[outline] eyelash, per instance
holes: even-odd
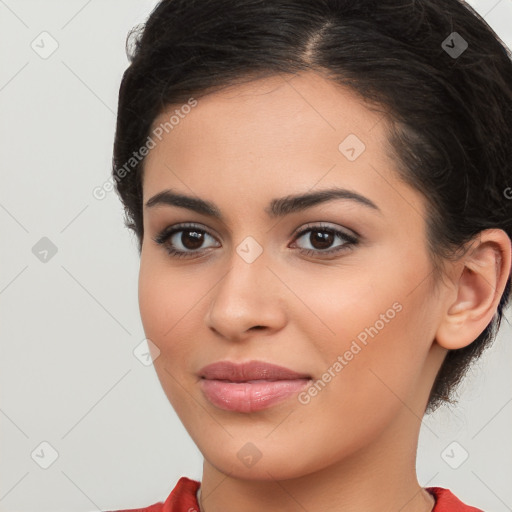
[[[294,242],[305,234],[311,232],[327,232],[341,238],[345,243],[333,249],[324,250],[306,249],[299,249],[299,252],[308,256],[327,255],[331,255],[340,253],[358,244],[359,242],[358,238],[336,229],[332,227],[319,224],[314,225],[309,225],[295,235]],[[158,244],[162,245],[170,256],[174,258],[187,258],[194,257],[202,250],[188,251],[182,251],[172,248],[167,242],[173,235],[180,232],[195,231],[213,237],[205,230],[194,224],[180,224],[165,228],[157,235],[152,240]]]

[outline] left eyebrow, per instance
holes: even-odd
[[[272,200],[265,211],[271,218],[281,217],[291,213],[298,212],[312,207],[319,204],[337,199],[350,200],[374,210],[377,212],[382,213],[376,204],[368,198],[354,191],[342,188],[331,188],[304,194],[292,195]]]
[[[354,191],[341,188],[331,188],[323,190],[302,194],[288,196],[271,200],[269,206],[265,208],[265,211],[270,218],[282,217],[289,214],[305,210],[319,204],[337,199],[350,200],[374,210],[379,213],[382,213],[378,206],[368,198]],[[201,214],[224,220],[220,210],[214,203],[205,200],[175,192],[168,189],[154,195],[145,204],[145,208],[151,208],[158,205],[166,205],[179,207],[191,210]]]

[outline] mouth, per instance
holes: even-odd
[[[288,368],[260,361],[251,361],[246,363],[238,364],[228,361],[221,361],[204,367],[199,373],[201,389],[207,399],[215,406],[224,410],[248,413],[265,409],[285,400],[304,389],[312,379],[308,374],[296,372]]]

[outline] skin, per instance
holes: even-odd
[[[430,389],[448,349],[469,345],[491,321],[510,270],[510,241],[502,230],[485,230],[461,259],[446,263],[446,277],[435,283],[426,242],[425,198],[398,178],[393,159],[387,154],[385,123],[353,93],[312,72],[290,77],[279,76],[240,85],[206,96],[149,152],[143,178],[144,203],[166,188],[216,203],[223,220],[167,204],[143,209],[144,232],[139,279],[139,306],[146,335],[161,351],[153,363],[166,396],[204,457],[200,504],[202,512],[259,511],[430,511],[435,499],[417,483],[415,457],[420,427]],[[365,328],[372,326],[397,302],[402,308],[310,402],[302,405],[295,396],[260,412],[244,413],[221,410],[210,403],[200,390],[198,372],[206,364],[226,359],[238,362],[262,359],[320,379]],[[276,219],[264,212],[271,199],[333,187],[344,187],[373,200],[379,211],[348,199],[336,199]],[[297,237],[300,228],[321,223],[359,236],[359,243],[327,257],[311,235],[325,232],[320,228]],[[175,249],[188,250],[192,257],[176,259],[152,239],[163,229],[182,222],[194,223],[207,232],[202,245],[193,245],[187,231],[174,236]],[[350,134],[356,134],[367,148],[355,161],[349,161],[337,147]],[[254,238],[264,251],[249,264],[235,250],[247,236]],[[236,455],[249,442],[256,446],[262,457],[249,468]],[[344,245],[344,240],[334,236],[324,250]],[[175,105],[155,120],[154,126],[169,119]],[[299,249],[317,250],[308,256]]]

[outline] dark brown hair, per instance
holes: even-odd
[[[512,238],[512,67],[510,51],[477,12],[460,0],[161,0],[144,24],[137,27],[127,37],[127,51],[130,61],[120,87],[113,160],[113,177],[125,210],[125,223],[137,235],[140,253],[143,239],[142,204],[142,175],[144,158],[126,167],[135,152],[146,143],[155,118],[170,105],[186,104],[191,97],[198,98],[227,86],[278,74],[292,74],[309,70],[318,72],[339,84],[351,87],[359,96],[384,113],[391,147],[402,179],[424,195],[428,203],[428,245],[436,274],[445,258],[451,257],[484,228],[501,228]],[[452,394],[471,364],[494,339],[512,292],[510,276],[493,320],[474,342],[461,349],[448,352],[432,388],[426,413],[431,412],[444,402],[454,402]]]

